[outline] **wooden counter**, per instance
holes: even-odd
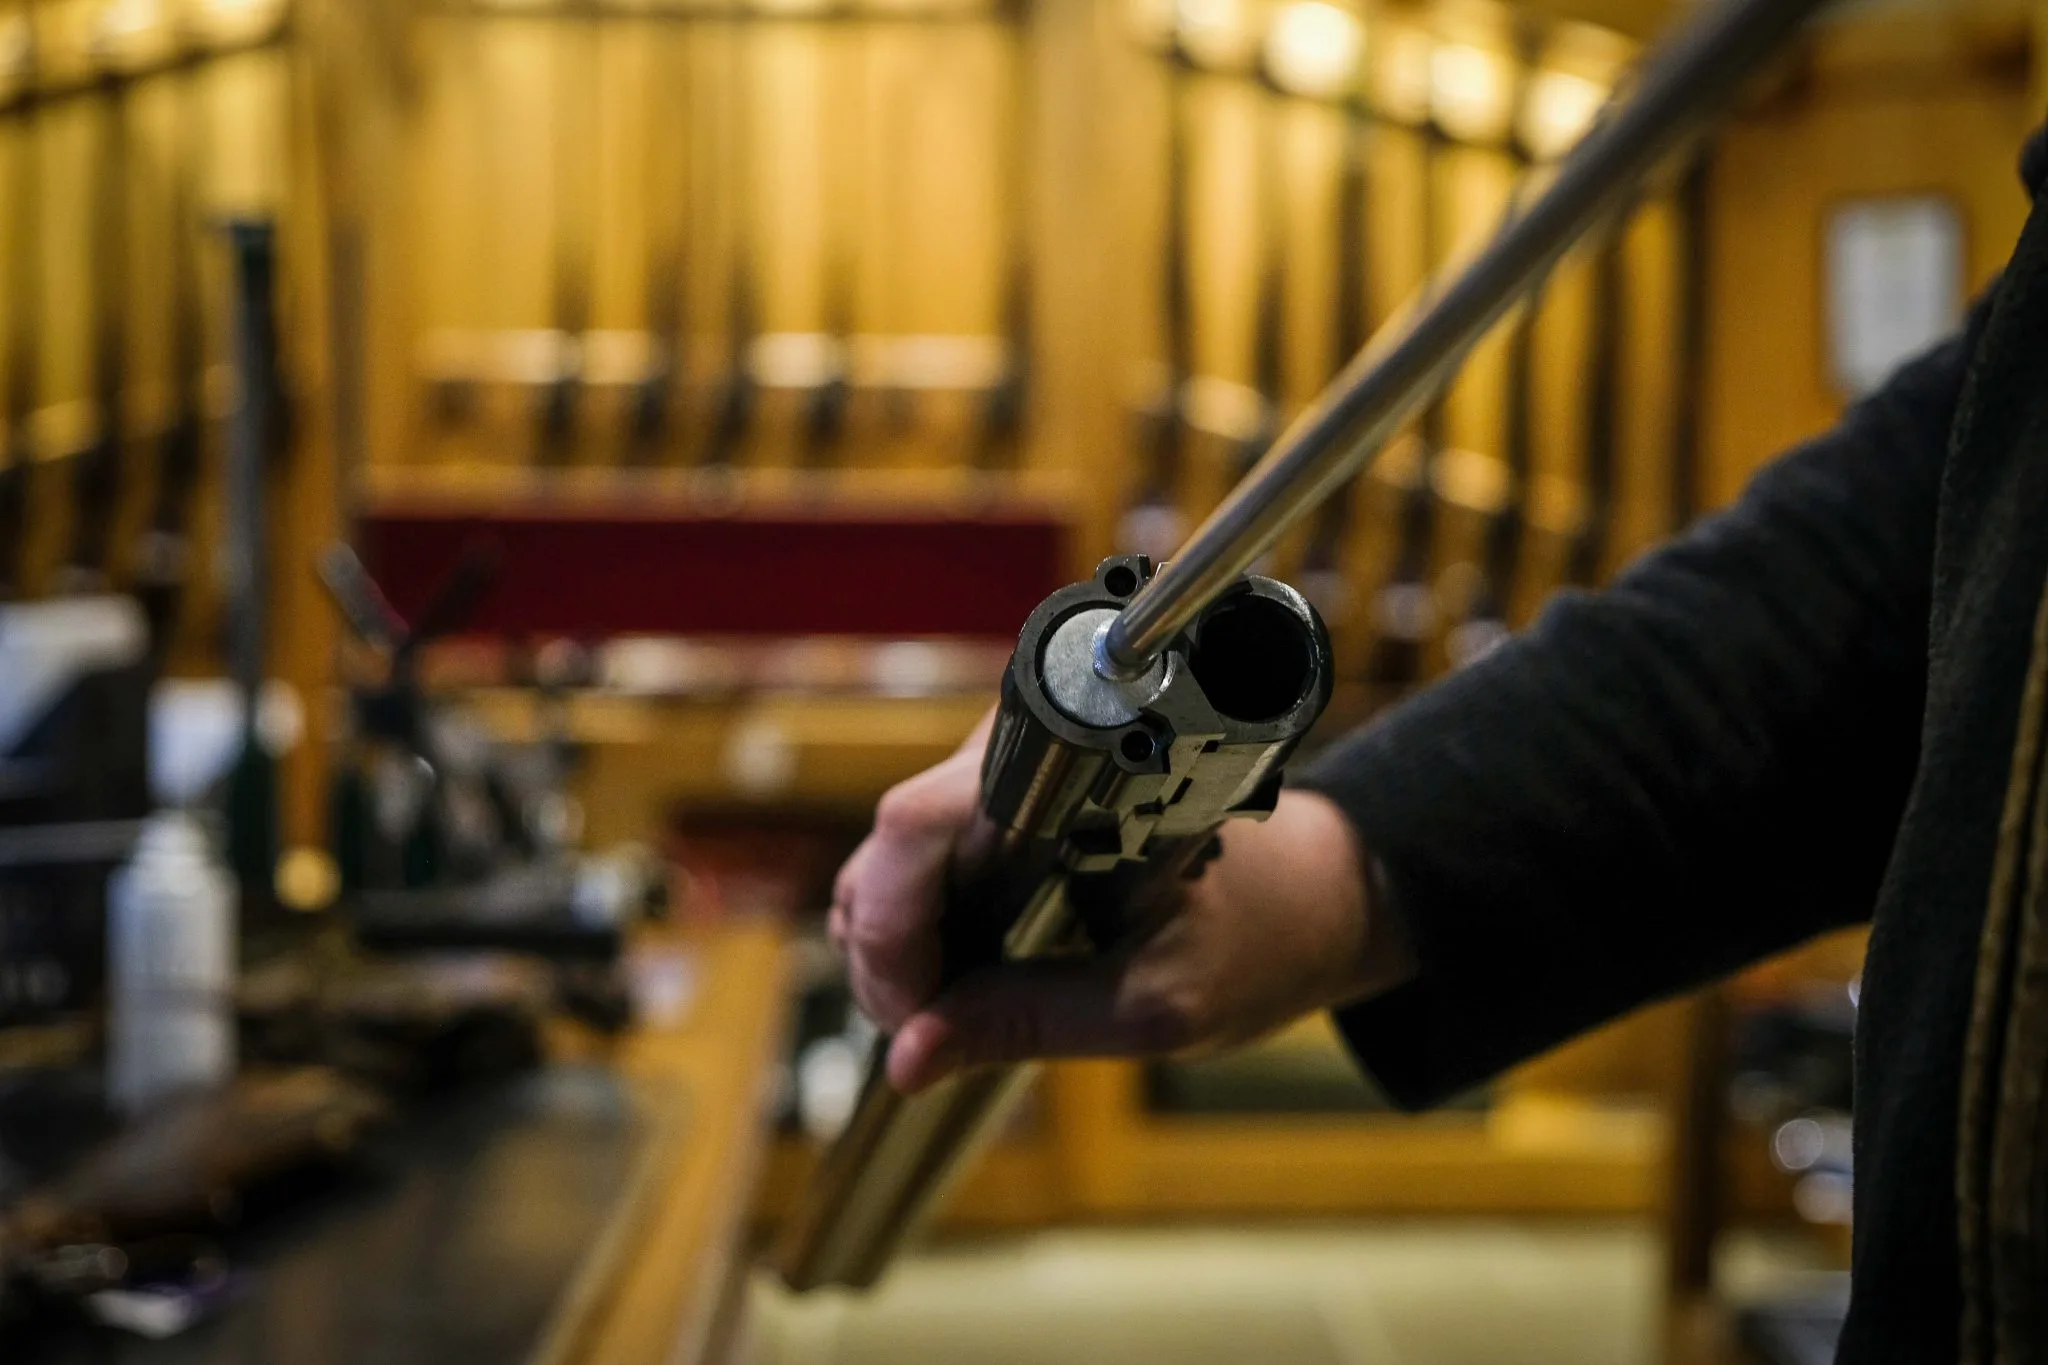
[[[752,1193],[768,1135],[770,1087],[788,1016],[783,932],[768,924],[743,924],[651,936],[635,948],[643,965],[659,970],[680,966],[689,987],[675,1018],[649,1020],[607,1051],[611,1062],[653,1091],[678,1093],[687,1114],[652,1143],[626,1217],[593,1253],[580,1282],[572,1289],[549,1339],[533,1358],[537,1365],[691,1365],[718,1358],[744,1276],[743,1254]]]

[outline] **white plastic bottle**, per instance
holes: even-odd
[[[111,876],[108,902],[107,1062],[110,1097],[119,1109],[133,1113],[179,1090],[224,1085],[235,1067],[233,992],[238,891],[201,821],[191,812],[168,808],[148,818],[131,860]]]

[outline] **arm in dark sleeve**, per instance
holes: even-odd
[[[1384,873],[1390,900],[1412,938],[1420,971],[1408,985],[1338,1014],[1338,1024],[1368,1069],[1397,1102],[1418,1107],[1449,1097],[1590,1027],[1869,914],[1916,767],[1924,688],[1934,523],[1952,413],[1983,307],[1963,335],[1910,366],[1833,430],[1762,471],[1737,505],[1639,562],[1604,591],[1562,596],[1529,631],[1320,754],[1298,782],[1339,802]]]

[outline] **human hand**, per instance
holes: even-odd
[[[950,865],[975,840],[981,754],[990,725],[986,720],[953,757],[891,790],[878,806],[875,829],[839,873],[831,916],[831,933],[847,955],[854,994],[864,1012],[893,1037],[886,1067],[896,1088],[913,1093],[962,1068],[1059,1056],[1154,1055],[1231,1046],[1253,1040],[1308,1012],[1356,1000],[1397,984],[1414,970],[1405,938],[1370,891],[1367,860],[1346,817],[1327,798],[1286,791],[1266,822],[1230,821],[1221,831],[1222,851],[1197,879],[1178,885],[1178,904],[1144,918],[1145,930],[1094,958],[1016,961],[973,973],[941,989],[940,921]]]

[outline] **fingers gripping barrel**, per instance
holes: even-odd
[[[977,866],[960,870],[942,928],[947,979],[1006,960],[1105,949],[1116,932],[1116,909],[1143,899],[1149,882],[1195,874],[1214,848],[1217,828],[1228,818],[1263,818],[1275,805],[1285,761],[1328,703],[1333,681],[1329,637],[1314,609],[1292,587],[1250,574],[1232,584],[1140,676],[1106,679],[1094,668],[1096,637],[1153,574],[1143,556],[1104,560],[1093,578],[1054,593],[1030,616],[1004,676],[1001,703],[984,761]],[[988,1067],[962,1073],[908,1099],[892,1091],[882,1073],[887,1041],[879,1043],[853,1117],[827,1154],[775,1251],[776,1266],[791,1288],[873,1285],[903,1243],[927,1218],[1023,1086],[1029,1067]]]

